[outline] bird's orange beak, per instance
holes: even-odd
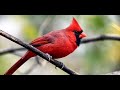
[[[83,38],[87,36],[86,34],[82,32],[79,37],[79,38]]]

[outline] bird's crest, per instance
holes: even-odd
[[[82,30],[80,26],[74,17],[73,16],[72,22],[69,26],[68,29],[71,30],[76,30],[81,31]]]

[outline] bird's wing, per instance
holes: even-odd
[[[33,46],[35,47],[38,47],[52,42],[49,38],[38,38],[36,39],[29,44]]]

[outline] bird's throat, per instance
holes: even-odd
[[[79,38],[79,34],[78,33],[74,33],[76,38],[76,42],[77,46],[79,46],[81,41],[81,38]]]
[[[81,40],[81,39],[76,37],[76,42],[77,46],[80,46]]]

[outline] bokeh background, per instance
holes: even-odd
[[[0,29],[18,38],[27,43],[31,42],[33,40],[38,37],[43,35],[53,30],[57,30],[65,28],[70,24],[73,17],[75,17],[87,35],[86,39],[105,34],[120,35],[120,16],[118,15],[0,15]],[[94,43],[81,44],[73,53],[66,57],[59,59],[62,62],[69,68],[81,74],[82,75],[94,75],[105,74],[113,71],[120,70],[120,42],[118,41],[108,41],[104,40],[106,41],[92,42]],[[14,75],[68,75],[63,71],[58,68],[55,69],[55,66],[51,64],[39,57],[35,57],[30,59],[15,72]],[[16,62],[25,54],[26,50],[22,50],[24,51],[17,51],[13,53],[9,53],[0,55],[0,75],[2,75]],[[1,36],[0,37],[0,51],[11,48],[20,48],[21,46],[16,44],[9,40]]]

